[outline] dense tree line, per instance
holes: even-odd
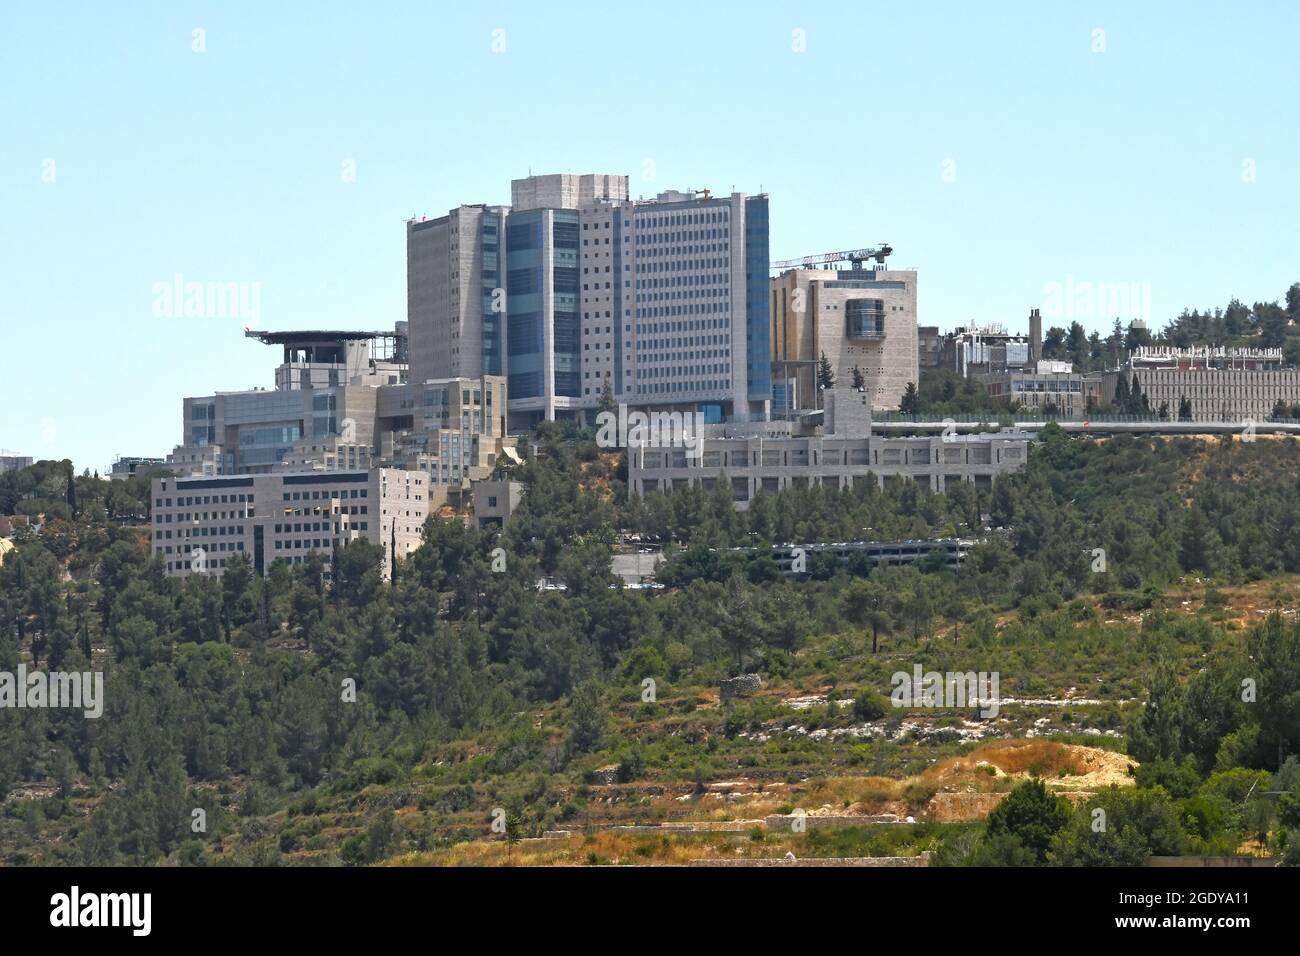
[[[120,480],[105,479],[86,471],[80,476],[75,475],[71,461],[65,459],[58,461],[38,461],[30,467],[0,474],[0,515],[45,515],[47,519],[69,521],[80,517],[92,522],[140,520],[147,516],[151,473],[143,473]]]
[[[1144,656],[1172,642],[1176,627],[1159,609],[1161,588],[1189,576],[1241,582],[1300,568],[1300,492],[1297,443],[1071,438],[1049,427],[1026,468],[981,491],[968,484],[936,496],[903,479],[846,490],[810,488],[761,497],[743,514],[716,488],[626,499],[622,464],[600,456],[589,436],[559,426],[543,428],[538,453],[517,472],[529,490],[519,511],[501,535],[452,520],[430,520],[423,547],[399,564],[391,585],[380,578],[381,549],[358,542],[340,550],[329,582],[318,555],[296,568],[277,561],[263,578],[236,558],[221,577],[167,578],[143,531],[96,510],[89,482],[76,519],[23,540],[0,568],[0,670],[14,671],[21,659],[51,670],[104,670],[106,711],[98,721],[69,710],[0,710],[0,797],[19,784],[52,780],[58,791],[31,813],[63,814],[75,789],[101,796],[62,854],[91,863],[201,858],[205,837],[189,830],[193,807],[209,810],[212,840],[287,795],[355,791],[384,782],[468,735],[503,732],[529,707],[568,700],[570,731],[560,746],[525,735],[497,752],[503,769],[538,761],[558,773],[601,744],[607,701],[647,675],[705,684],[745,669],[781,674],[813,636],[849,631],[862,635],[864,653],[930,640],[938,621],[965,627],[971,648],[1011,647],[1035,667],[1046,666],[1053,643],[1101,650],[1110,638],[1070,623],[1091,598],[1109,607],[1146,611]],[[1150,701],[1131,730],[1133,753],[1160,766],[1190,767],[1199,781],[1239,766],[1275,773],[1298,748],[1300,647],[1296,626],[1273,619],[1254,630],[1243,650],[1216,654],[1190,682],[1168,667],[1151,669]],[[934,567],[880,568],[813,560],[803,580],[779,579],[765,544],[954,535],[986,536],[958,575]],[[609,572],[618,530],[660,539],[670,554],[662,593],[623,590]],[[392,844],[382,818],[350,847],[348,859],[365,860]],[[30,492],[59,477],[57,464],[17,481]],[[1238,701],[1241,678],[1256,681],[1259,707]],[[999,632],[990,615],[1015,608],[1020,620]],[[546,574],[563,580],[567,591],[539,591],[533,583]]]
[[[1041,358],[1071,362],[1076,372],[1097,372],[1118,369],[1133,350],[1141,346],[1282,348],[1285,364],[1300,366],[1300,282],[1287,289],[1283,302],[1258,302],[1249,307],[1234,298],[1227,307],[1205,311],[1185,309],[1156,334],[1114,318],[1109,334],[1088,331],[1078,322],[1047,328],[1043,336]],[[1010,420],[1012,409],[991,399],[982,380],[966,378],[947,368],[921,369],[918,383],[909,383],[900,407],[904,413],[934,416],[975,414]],[[1162,419],[1190,418],[1190,409],[1152,408],[1134,379],[1121,378],[1113,404],[1089,406],[1089,414],[1153,415]],[[1273,418],[1300,418],[1300,410],[1283,406],[1273,410]]]
[[[935,861],[939,865],[990,866],[1145,866],[1150,856],[1237,856],[1243,843],[1265,844],[1271,837],[1283,865],[1300,866],[1300,763],[1293,756],[1275,773],[1238,767],[1215,772],[1204,778],[1189,767],[1164,762],[1140,767],[1135,787],[1111,787],[1096,794],[1077,808],[1036,779],[1017,786],[990,814],[983,828],[942,844]]]

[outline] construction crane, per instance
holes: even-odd
[[[881,243],[877,248],[873,248],[839,251],[797,259],[773,261],[770,265],[770,269],[781,271],[796,268],[804,268],[809,269],[838,262],[849,261],[855,270],[860,269],[864,261],[873,259],[878,263],[883,264],[886,257],[893,253],[892,247],[886,243]]]

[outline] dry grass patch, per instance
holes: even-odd
[[[1128,769],[1138,763],[1127,755],[1090,747],[1046,741],[996,741],[981,746],[970,754],[942,761],[921,775],[938,783],[944,790],[993,791],[1006,789],[1004,778],[1026,779],[1037,776],[1053,788],[1084,790],[1097,789],[1112,785],[1132,785],[1133,781]]]

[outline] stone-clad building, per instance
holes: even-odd
[[[756,496],[791,488],[823,486],[846,488],[896,475],[911,477],[929,490],[941,492],[964,480],[987,488],[996,475],[1022,468],[1027,458],[1030,438],[1022,431],[888,438],[871,433],[871,404],[866,393],[837,388],[826,392],[825,425],[808,428],[788,421],[705,426],[699,447],[636,445],[628,451],[629,493],[669,492],[696,484],[710,489],[723,479],[730,484],[736,508],[744,511]]]
[[[1105,376],[1105,400],[1113,401],[1121,375],[1130,385],[1135,377],[1154,414],[1165,404],[1169,420],[1178,419],[1180,404],[1184,398],[1190,403],[1191,421],[1260,422],[1267,420],[1279,398],[1288,406],[1300,404],[1300,369],[1285,367],[1281,349],[1249,349],[1144,347],[1136,350],[1124,367]]]
[[[230,558],[246,554],[255,572],[264,575],[276,559],[299,565],[313,551],[323,556],[328,574],[334,549],[359,539],[384,547],[383,573],[386,580],[391,574],[391,558],[406,556],[420,546],[429,507],[429,477],[426,473],[384,468],[358,470],[154,479],[152,485],[151,547],[170,577],[199,573],[222,574]]]
[[[871,406],[880,409],[898,409],[907,384],[918,382],[917,273],[913,271],[860,268],[841,270],[793,268],[770,280],[770,323],[772,340],[774,413],[790,413],[818,408],[816,368],[823,353],[833,369],[837,386],[851,386],[855,367],[860,370]]]

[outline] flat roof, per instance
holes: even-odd
[[[245,337],[256,338],[264,344],[290,344],[302,342],[335,341],[347,340],[351,341],[372,340],[377,338],[392,337],[398,334],[394,331],[321,330],[301,330],[276,332],[251,330],[245,329]]]

